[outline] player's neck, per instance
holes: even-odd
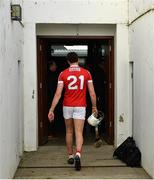
[[[74,67],[79,66],[78,63],[72,63],[71,62],[70,67]]]

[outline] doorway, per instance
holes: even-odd
[[[62,113],[62,97],[55,111],[55,119],[54,123],[50,124],[47,116],[48,112],[54,93],[56,89],[56,85],[59,73],[68,67],[66,59],[67,52],[74,51],[79,55],[79,65],[87,69],[91,72],[92,76],[97,97],[97,103],[98,109],[104,112],[105,116],[104,120],[100,126],[99,129],[102,138],[109,144],[114,144],[114,46],[113,48],[114,41],[114,37],[48,37],[42,37],[38,36],[37,39],[37,51],[38,59],[37,57],[38,80],[38,122],[39,145],[42,145],[48,142],[49,139],[53,137],[57,137],[61,140],[65,135],[65,128],[64,121]],[[94,129],[89,126],[86,121],[84,131],[85,141],[89,138],[94,137]],[[87,118],[91,113],[91,105],[89,96],[87,93]],[[54,72],[51,72],[50,70],[53,63],[57,65]]]

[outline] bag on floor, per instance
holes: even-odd
[[[114,152],[113,155],[114,159],[115,157],[119,159],[125,163],[128,165],[126,166],[135,167],[140,167],[141,165],[141,154],[140,150],[136,146],[136,144],[132,137],[128,137]]]

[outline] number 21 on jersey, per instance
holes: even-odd
[[[81,75],[77,78],[77,77],[73,75],[69,75],[71,76],[68,76],[67,80],[70,81],[71,81],[68,85],[68,89],[71,90],[77,90],[79,88],[81,91],[83,89],[84,83],[84,77],[85,76]],[[78,80],[79,78],[80,84],[78,88],[78,85],[75,85]]]

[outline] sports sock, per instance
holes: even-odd
[[[69,155],[69,159],[72,158],[74,158],[74,156],[75,155],[71,154]]]
[[[78,154],[79,158],[81,158],[81,154],[78,150],[76,153],[77,156]]]

